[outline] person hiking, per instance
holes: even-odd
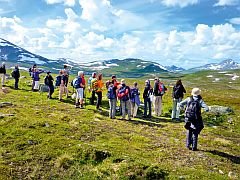
[[[11,74],[12,76],[15,80],[14,88],[15,90],[19,89],[18,86],[20,75],[19,69],[18,65],[15,65],[15,69],[13,70]]]
[[[154,111],[156,116],[161,116],[162,112],[162,97],[165,93],[165,92],[167,89],[163,83],[158,79],[160,78],[157,78],[154,84],[153,94],[154,96]]]
[[[68,96],[68,90],[66,86],[67,76],[67,72],[64,70],[60,70],[59,75],[61,78],[59,89],[59,100],[62,101],[63,101],[62,97],[65,92],[66,96],[67,98]]]
[[[84,88],[85,86],[83,82],[84,73],[83,71],[79,71],[78,74],[78,75],[73,81],[73,85],[76,90],[76,98],[75,107],[77,108],[81,108],[82,110],[83,106],[84,92]]]
[[[187,98],[183,101],[179,103],[179,107],[183,109],[186,104],[185,117],[185,126],[183,126],[187,129],[186,146],[189,149],[195,151],[197,150],[198,138],[198,136],[203,128],[204,128],[203,122],[201,114],[201,108],[203,108],[207,113],[209,110],[209,108],[203,100],[200,94],[201,94],[201,90],[198,88],[193,88],[192,91],[191,96]]]
[[[111,119],[115,119],[116,109],[117,96],[116,95],[116,88],[112,82],[110,80],[108,87],[107,97],[109,100],[109,118]]]
[[[5,62],[2,62],[2,65],[0,67],[0,76],[2,81],[1,84],[3,88],[5,86],[4,82],[5,84],[6,73],[6,69]]]
[[[65,87],[68,87],[69,77],[71,68],[71,66],[69,70],[69,66],[65,64],[64,63],[63,71],[67,73],[66,74],[65,77],[66,75],[65,79],[66,77],[65,83]]]
[[[44,80],[45,85],[48,86],[48,90],[49,89],[47,98],[52,99],[52,95],[54,92],[54,87],[53,82],[54,80],[52,76],[51,77],[51,73],[52,72],[48,71],[46,76]]]
[[[181,80],[179,78],[176,83],[174,87],[173,88],[172,96],[173,100],[173,105],[172,114],[171,116],[172,120],[177,119],[175,120],[179,120],[180,109],[179,108],[179,104],[182,100],[184,96],[184,93],[186,93],[186,91],[183,85]]]
[[[130,91],[131,95],[131,115],[134,119],[137,115],[138,108],[140,104],[140,99],[139,97],[140,93],[138,87],[138,85],[135,81],[133,84],[133,89],[132,87]]]
[[[37,69],[39,68],[34,68],[33,70],[32,77],[34,86],[33,87],[33,91],[38,91],[39,89],[40,74],[44,72],[44,71]]]
[[[96,99],[95,95],[96,93],[93,87],[93,82],[97,82],[97,80],[96,76],[97,76],[96,72],[93,72],[92,75],[88,80],[88,88],[89,92],[91,92],[90,104],[93,105],[94,105],[94,100]]]
[[[100,110],[100,105],[102,105],[102,93],[104,85],[102,78],[103,78],[103,76],[101,73],[97,75],[97,81],[93,82],[94,80],[93,78],[92,82],[94,83],[93,88],[96,93],[97,97],[96,109],[99,110]]]
[[[129,120],[131,120],[131,105],[130,98],[131,98],[130,94],[130,90],[129,86],[127,86],[124,79],[122,79],[121,82],[121,86],[117,91],[117,96],[119,100],[120,98],[120,102],[122,114],[122,119],[125,119],[126,117],[126,111],[127,109],[128,119]]]
[[[143,117],[145,118],[147,117],[151,118],[152,114],[151,116],[151,101],[150,97],[153,92],[152,88],[150,84],[150,81],[148,80],[145,81],[145,86],[143,94],[144,104],[144,113]],[[147,115],[147,111],[148,109],[148,113]]]

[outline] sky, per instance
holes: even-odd
[[[174,65],[189,68],[198,66],[209,63],[215,63],[230,58],[240,63],[240,0],[0,0],[0,37],[28,50],[39,55],[52,59],[63,58],[67,58],[77,62],[87,62],[99,60],[133,58],[138,58],[157,62],[163,65]]]

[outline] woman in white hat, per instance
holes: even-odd
[[[206,112],[210,110],[200,95],[201,94],[201,90],[198,88],[193,88],[191,94],[193,96],[188,97],[188,98],[181,102],[180,101],[179,107],[183,108],[186,104],[185,117],[185,127],[187,130],[186,147],[194,151],[198,150],[197,149],[198,136],[202,129],[204,128],[201,113],[201,108],[203,108]]]

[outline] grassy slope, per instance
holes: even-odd
[[[138,119],[131,121],[111,120],[107,118],[107,102],[104,98],[103,113],[95,112],[95,107],[89,105],[83,110],[75,109],[72,100],[66,100],[63,104],[56,100],[46,100],[46,94],[29,92],[29,79],[21,79],[20,87],[24,90],[15,91],[11,90],[6,94],[0,94],[1,100],[13,102],[14,106],[1,108],[1,113],[12,114],[16,116],[0,118],[0,179],[92,179],[134,179],[138,177],[149,179],[166,176],[171,179],[185,178],[190,179],[226,179],[230,171],[239,178],[240,171],[239,146],[240,142],[239,137],[240,130],[239,121],[240,108],[239,85],[239,78],[235,83],[223,86],[222,83],[212,83],[210,78],[205,77],[210,74],[224,77],[222,81],[227,81],[226,77],[217,73],[209,72],[203,72],[183,77],[183,81],[188,88],[188,92],[196,85],[203,89],[203,97],[209,105],[215,104],[232,106],[236,114],[218,117],[204,113],[204,119],[207,125],[199,137],[199,152],[193,152],[185,149],[185,131],[183,127],[183,122],[179,123],[173,122],[169,118],[171,106],[171,87],[164,98],[164,117],[147,120]],[[229,118],[233,118],[234,125],[227,122]],[[165,79],[167,85],[174,81]],[[133,83],[134,79],[127,79],[128,83]],[[145,80],[137,80],[142,85]],[[11,86],[13,81],[6,82]],[[57,99],[57,91],[54,95]],[[220,169],[224,174],[219,173]]]

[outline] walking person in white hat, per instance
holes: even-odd
[[[200,94],[201,94],[201,90],[198,88],[193,88],[192,91],[191,96],[179,103],[179,105],[182,109],[186,104],[185,117],[185,126],[184,126],[187,130],[186,147],[191,150],[196,151],[197,149],[198,136],[201,131],[204,127],[201,114],[201,108],[203,108],[206,112],[210,110],[209,109],[205,102],[203,100]]]

